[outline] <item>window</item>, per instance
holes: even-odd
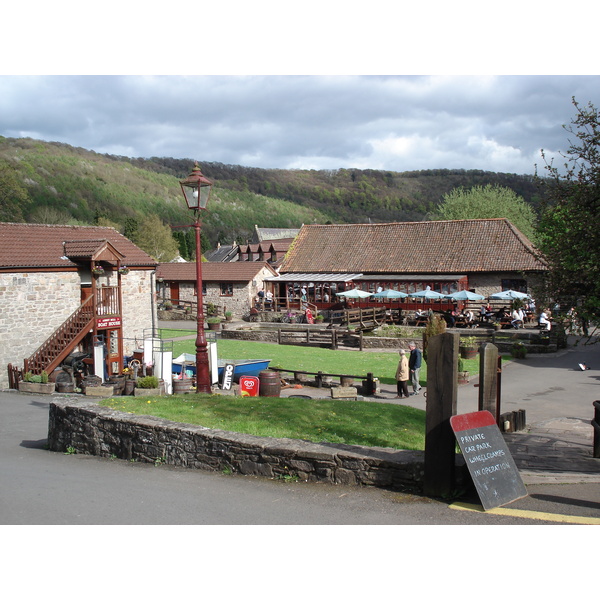
[[[205,296],[206,296],[207,292],[206,284],[203,280],[202,287],[202,295]],[[194,295],[197,296],[197,285],[195,282],[194,287]]]
[[[525,280],[521,279],[502,279],[501,281],[502,291],[509,290],[519,291],[520,292],[527,293],[527,284]]]
[[[231,283],[226,282],[220,284],[220,292],[221,296],[233,296],[233,284]]]

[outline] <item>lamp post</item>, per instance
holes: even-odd
[[[202,272],[200,231],[201,227],[200,220],[200,211],[205,210],[212,188],[213,183],[204,177],[197,162],[190,175],[180,183],[188,208],[195,211],[195,221],[193,226],[195,230],[196,252],[197,316],[196,359],[196,388],[198,393],[212,393],[207,344],[204,329],[204,319],[202,289]]]

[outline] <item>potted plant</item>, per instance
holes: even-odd
[[[105,273],[104,268],[100,265],[96,265],[91,271],[94,276],[99,276],[104,274]]]
[[[515,358],[521,359],[525,359],[527,354],[527,349],[525,345],[521,342],[515,342],[512,346],[511,351],[511,355]]]
[[[459,357],[458,364],[458,385],[468,384],[469,380],[469,372],[465,369],[465,365],[463,359]]]
[[[119,274],[123,275],[127,275],[129,272],[129,268],[126,266],[121,266],[118,271]]]
[[[470,359],[475,358],[478,350],[477,339],[475,336],[466,336],[460,338],[459,346],[460,354],[461,358]]]
[[[315,318],[315,323],[322,324],[324,320],[324,316],[321,314],[317,314]]]
[[[134,396],[151,396],[160,395],[159,381],[156,376],[147,376],[138,378],[134,392]]]
[[[218,317],[209,317],[206,321],[209,329],[212,330],[219,330],[221,326],[221,319]]]
[[[19,391],[32,393],[45,394],[52,394],[55,390],[55,383],[49,382],[47,371],[42,371],[40,375],[34,375],[30,372],[25,372],[23,381],[19,381]]]
[[[230,311],[226,311],[224,314],[227,321],[232,321],[233,315],[234,314]]]
[[[545,333],[540,333],[539,336],[539,343],[543,345],[549,345],[550,341],[550,337]]]

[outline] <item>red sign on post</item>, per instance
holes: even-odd
[[[484,510],[502,506],[515,500],[527,496],[527,492],[510,452],[492,414],[486,410],[477,412],[454,416],[450,418],[450,423],[453,430],[483,506]]]
[[[97,328],[100,329],[112,328],[121,326],[121,317],[107,317],[105,318],[101,318],[97,319]]]
[[[241,376],[239,380],[240,390],[240,396],[259,396],[259,378],[255,376]]]

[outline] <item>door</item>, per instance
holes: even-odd
[[[171,282],[170,287],[170,298],[173,304],[175,304],[179,303],[180,296],[179,293],[180,292],[179,287],[179,282]]]

